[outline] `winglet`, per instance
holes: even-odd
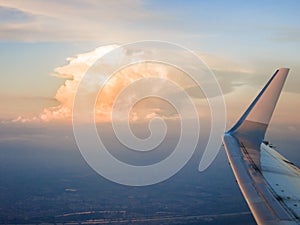
[[[288,73],[290,69],[286,68],[281,68],[277,70],[257,96],[246,111],[238,121],[227,133],[241,133],[246,135],[250,133],[255,134],[256,138],[258,138],[261,142],[264,138],[264,136],[272,115],[280,94]]]

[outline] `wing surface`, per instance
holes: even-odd
[[[274,74],[235,125],[228,131],[224,134],[223,141],[229,161],[239,186],[246,201],[256,221],[259,225],[290,224],[300,224],[300,170],[290,162],[273,149],[271,145],[264,141],[265,134],[272,115],[288,73],[290,69],[284,68],[279,68]]]

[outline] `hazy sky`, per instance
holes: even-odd
[[[214,71],[226,96],[226,103],[228,107],[228,121],[232,123],[271,75],[277,67],[290,67],[291,71],[285,86],[284,92],[273,120],[278,124],[285,124],[287,130],[294,134],[300,134],[300,121],[297,111],[300,106],[300,76],[299,56],[300,48],[300,5],[299,1],[212,1],[151,1],[127,0],[123,1],[65,0],[38,1],[34,0],[1,0],[0,5],[0,64],[1,72],[0,93],[1,107],[0,114],[1,120],[13,119],[19,116],[32,116],[40,114],[43,109],[60,104],[54,98],[59,87],[64,84],[65,80],[51,75],[55,73],[56,68],[66,66],[70,63],[66,59],[81,53],[92,52],[99,46],[114,44],[123,44],[129,42],[153,39],[174,42],[189,48],[199,54]]]

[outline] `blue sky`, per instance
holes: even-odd
[[[35,55],[50,53],[48,61],[53,61],[53,65],[57,66],[57,61],[51,57],[56,48],[57,54],[64,56],[84,49],[77,46],[88,42],[85,52],[105,43],[123,43],[146,39],[164,40],[179,43],[194,50],[223,55],[237,59],[255,60],[256,58],[281,60],[296,60],[300,38],[299,9],[300,5],[299,1],[254,1],[248,2],[232,1],[127,1],[110,3],[98,1],[43,1],[36,2],[32,1],[3,1],[0,5],[1,14],[0,27],[2,31],[0,35],[2,52],[1,57],[10,59],[9,64],[13,63],[12,58],[25,57],[29,60],[33,60]],[[31,55],[25,53],[27,47],[33,51]],[[20,43],[27,46],[18,50]]]
[[[300,48],[300,5],[299,1],[195,1],[142,1],[138,0],[110,1],[79,0],[73,1],[33,1],[2,0],[0,4],[0,66],[1,70],[0,99],[7,99],[1,102],[7,107],[2,107],[1,115],[17,114],[14,105],[18,104],[18,99],[22,101],[39,98],[52,100],[58,88],[64,83],[64,79],[50,76],[57,67],[68,64],[66,58],[85,52],[91,51],[97,47],[108,44],[123,44],[129,42],[152,39],[174,42],[187,47],[203,56],[207,63],[215,72],[225,90],[236,90],[236,84],[242,84],[260,88],[277,67],[291,67],[291,73],[284,90],[295,94],[299,94],[300,70],[298,56]],[[42,106],[32,107],[35,113],[46,105],[54,103],[48,100]],[[21,114],[25,104],[19,110]],[[252,96],[257,92],[254,88]]]

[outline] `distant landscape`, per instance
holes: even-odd
[[[130,187],[116,184],[104,179],[92,170],[83,159],[74,143],[68,141],[59,149],[53,149],[49,146],[43,146],[43,137],[33,143],[22,141],[12,143],[8,141],[0,144],[0,173],[1,178],[0,187],[0,224],[64,223],[69,224],[242,224],[256,224],[240,192],[228,163],[224,149],[221,150],[217,158],[208,170],[201,174],[197,169],[201,154],[199,150],[188,164],[180,172],[170,179],[162,183],[144,187]],[[56,142],[61,143],[58,137]]]

